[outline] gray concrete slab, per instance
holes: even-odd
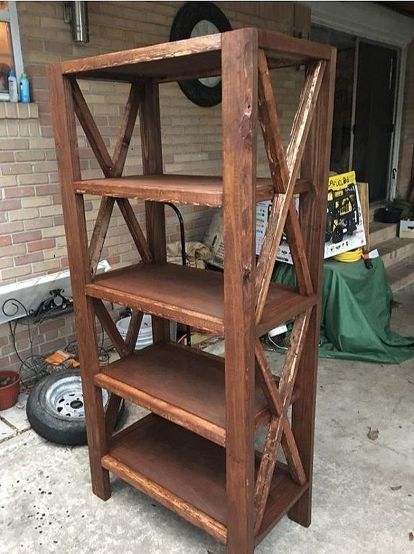
[[[30,424],[27,418],[26,413],[26,405],[28,394],[23,392],[19,394],[17,403],[12,407],[6,410],[0,411],[0,418],[16,430],[16,434],[30,429]]]
[[[285,517],[256,549],[257,554],[275,554],[281,552],[292,554],[414,553],[414,541],[410,541],[409,533],[414,531],[414,411],[413,407],[414,379],[414,360],[408,361],[398,366],[327,360],[320,360],[316,437],[313,516],[312,526],[306,530]],[[21,552],[122,554],[223,554],[224,549],[206,535],[123,482],[114,479],[112,497],[104,503],[90,492],[87,448],[68,448],[49,444],[29,430],[0,443],[0,554]],[[393,328],[405,334],[414,334],[414,285],[395,295],[401,304],[396,308],[393,317]],[[370,440],[367,435],[369,427],[380,432],[376,440]],[[278,354],[270,354],[275,366],[279,361]]]

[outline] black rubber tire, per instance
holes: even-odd
[[[80,376],[79,371],[71,370],[51,374],[43,378],[34,386],[29,395],[26,407],[27,417],[34,431],[47,440],[55,443],[72,446],[83,445],[87,444],[86,426],[84,418],[68,419],[63,419],[56,416],[46,399],[46,395],[49,388],[63,378],[74,376]],[[117,422],[119,424],[121,418],[125,408],[124,402],[122,402],[119,410]]]
[[[189,38],[194,27],[197,23],[203,20],[212,20],[221,33],[232,30],[230,23],[222,11],[213,2],[187,2],[178,11],[173,22],[170,33],[170,41],[182,40]],[[222,95],[221,90],[221,81],[213,87],[208,87],[196,79],[178,81],[178,83],[183,93],[194,103],[203,107],[211,107],[220,103]]]

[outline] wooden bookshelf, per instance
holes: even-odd
[[[249,28],[219,34],[63,62],[49,68],[50,92],[80,356],[93,492],[105,501],[111,495],[109,472],[144,492],[227,545],[228,554],[249,554],[285,513],[303,526],[310,525],[314,423],[322,267],[336,52],[330,47],[275,33]],[[163,175],[159,88],[167,81],[222,74],[223,176]],[[166,264],[166,247],[164,201],[223,208],[225,254],[224,274]],[[78,84],[82,78],[130,82],[130,90],[114,153],[110,155]],[[288,147],[283,147],[270,76],[271,69],[306,64],[306,72]],[[137,264],[95,275],[115,203],[119,208],[138,251]],[[169,319],[225,337],[225,360],[170,342]],[[290,343],[279,377],[273,375],[260,337],[279,324],[292,320]],[[296,287],[290,289],[270,282],[282,232],[286,231],[296,272]],[[77,145],[76,118],[81,125],[104,177],[83,180]],[[127,399],[153,412],[122,431],[113,434],[121,399]],[[126,157],[138,114],[142,149],[142,175],[123,176]],[[99,365],[96,329],[97,316],[121,357],[104,369]],[[260,200],[273,200],[268,226],[259,257],[255,257],[255,208]],[[121,337],[103,302],[108,301],[132,308],[131,324],[125,339]],[[143,312],[152,314],[154,345],[140,351],[134,351]],[[86,193],[100,197],[100,206],[92,236],[88,241],[84,201]],[[262,131],[271,178],[256,177],[257,129]],[[130,200],[145,201],[145,233],[141,228]],[[256,451],[257,430],[265,429],[262,451]],[[102,387],[111,393],[106,413],[102,401]],[[295,210],[293,194],[300,194],[300,214]],[[280,447],[287,462],[283,465],[276,460]]]

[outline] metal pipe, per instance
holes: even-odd
[[[169,206],[176,214],[179,221],[180,231],[181,243],[181,247],[182,265],[185,266],[187,265],[186,253],[185,242],[185,236],[184,223],[182,215],[180,211],[174,204],[165,201],[165,205]],[[186,331],[187,345],[191,347],[191,328],[187,324]]]
[[[71,22],[72,32],[72,38],[74,42],[81,43],[88,43],[89,41],[88,11],[87,6],[87,2],[82,0],[76,0],[72,2],[72,18]]]

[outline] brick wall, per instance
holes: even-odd
[[[63,22],[63,2],[18,2],[18,11],[24,63],[31,81],[33,104],[28,106],[0,104],[0,180],[2,208],[0,215],[0,279],[3,284],[58,270],[67,267],[66,245],[48,99],[46,65],[59,61],[168,41],[171,24],[180,2],[89,2],[90,43],[82,47],[72,43],[69,26]],[[164,171],[172,173],[221,174],[221,134],[220,107],[200,108],[191,103],[180,91],[177,84],[164,84],[160,92],[164,162]],[[291,2],[219,2],[234,28],[253,25],[291,34],[301,32],[304,37],[309,33],[310,9]],[[125,85],[82,81],[81,87],[110,152],[114,146],[128,91]],[[275,77],[282,133],[287,140],[303,75],[302,70],[279,70]],[[102,256],[114,266],[126,264],[136,260],[137,255],[119,211],[115,209]],[[188,239],[202,239],[212,214],[206,208],[182,207]],[[71,322],[60,325],[57,336],[52,337],[40,329],[36,347],[42,353],[63,345],[72,332]],[[83,134],[79,129],[79,144],[83,178],[102,175]],[[124,174],[140,173],[141,169],[139,132],[134,132]],[[8,326],[0,326],[0,366],[19,364],[8,342]],[[88,230],[92,229],[100,199],[88,197],[86,201]],[[175,217],[167,207],[167,240],[178,240],[179,236]],[[260,139],[259,174],[268,174]],[[143,206],[136,204],[135,210],[142,222]],[[28,347],[22,333],[22,350]]]
[[[414,42],[408,47],[407,60],[407,66],[404,99],[401,139],[398,176],[397,181],[397,192],[399,196],[405,199],[408,193],[411,177],[411,169],[413,160],[414,144]]]

